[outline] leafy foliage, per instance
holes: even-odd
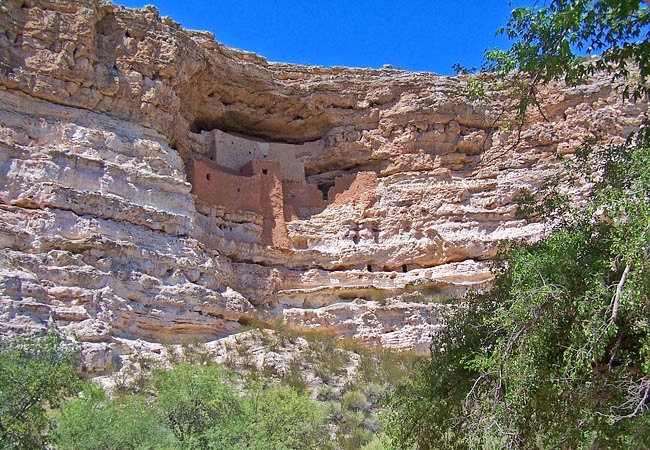
[[[48,443],[47,431],[50,427],[50,422],[46,414],[46,408],[56,408],[64,398],[76,390],[79,379],[75,371],[77,364],[78,349],[76,345],[66,342],[63,337],[54,331],[42,336],[26,336],[1,339],[0,344],[0,448],[42,448]]]
[[[485,84],[474,75],[469,78],[468,83],[468,90],[467,95],[470,100],[479,100],[483,101],[487,100],[488,96],[486,90]]]
[[[99,387],[88,387],[82,396],[63,405],[56,432],[57,442],[61,448],[116,449],[166,448],[291,449],[327,448],[326,415],[323,407],[291,388],[273,385],[265,386],[258,382],[252,383],[241,395],[231,382],[217,366],[182,364],[173,369],[159,372],[144,389],[152,395],[146,396],[126,393],[110,398]]]
[[[335,339],[327,333],[311,332],[304,335],[310,344],[304,352],[293,355],[288,372],[283,375],[261,368],[252,360],[251,348],[256,339],[266,348],[282,353],[287,347],[295,347],[303,335],[281,323],[272,324],[273,331],[255,328],[250,330],[251,336],[235,338],[226,348],[231,356],[226,361],[233,373],[211,363],[199,345],[185,346],[182,352],[174,353],[173,370],[160,370],[160,364],[146,358],[139,358],[137,364],[113,377],[115,384],[110,396],[97,387],[87,386],[82,395],[69,401],[53,414],[59,418],[54,440],[60,448],[258,448],[279,449],[302,448],[330,448],[357,449],[368,443],[379,449],[382,426],[378,413],[387,391],[400,380],[407,378],[415,355],[368,348],[355,341]],[[318,402],[310,399],[310,388],[316,380],[326,384],[318,392]],[[358,354],[358,372],[350,378],[346,367],[354,360]]]
[[[397,446],[424,448],[646,448],[650,447],[650,277],[649,273],[650,187],[650,133],[646,124],[622,146],[595,149],[587,144],[574,163],[572,172],[595,182],[588,203],[573,209],[559,194],[526,211],[552,219],[558,226],[548,238],[533,245],[512,243],[495,269],[495,282],[490,292],[470,295],[456,304],[456,312],[447,319],[447,328],[433,341],[431,358],[419,364],[418,375],[391,398],[386,432]],[[530,105],[540,106],[536,96],[536,84],[561,79],[572,85],[603,69],[624,83],[623,95],[638,99],[648,94],[650,11],[641,1],[579,0],[551,0],[547,7],[515,9],[509,22],[500,32],[515,40],[510,50],[488,52],[488,68],[507,76],[519,69],[519,76],[513,76],[520,128]],[[602,52],[600,57],[585,60],[578,58],[575,51]]]
[[[265,388],[259,382],[250,387],[244,406],[246,414],[250,419],[240,438],[239,446],[221,447],[216,448],[296,449],[325,449],[330,447],[329,440],[324,426],[326,418],[324,408],[312,401],[303,394],[299,394],[292,388],[280,386]]]
[[[491,72],[501,80],[493,86],[495,90],[505,89],[512,101],[517,118],[507,124],[518,130],[517,145],[530,108],[534,108],[546,120],[546,116],[538,94],[539,85],[552,81],[563,81],[568,85],[580,84],[596,73],[609,73],[622,90],[623,97],[635,100],[646,98],[650,92],[650,0],[549,0],[544,7],[524,7],[513,10],[510,21],[496,33],[505,35],[514,42],[509,50],[494,49],[485,53],[486,61],[481,70]]]
[[[203,366],[183,364],[170,371],[164,371],[157,373],[154,377],[153,383],[156,393],[155,404],[178,440],[190,446],[207,447],[206,432],[217,423],[221,427],[221,431],[227,432],[229,428],[237,428],[242,420],[243,411],[237,391],[232,386],[225,382],[222,373],[214,366]]]
[[[73,399],[63,406],[55,434],[55,439],[59,449],[104,449],[109,450],[159,448],[173,448],[179,444],[172,431],[166,427],[159,411],[153,408],[150,399],[139,395],[125,395],[112,399],[108,398],[104,390],[89,383],[85,388],[81,397]]]
[[[421,447],[498,448],[562,447],[567,448],[650,447],[650,418],[647,413],[650,402],[650,240],[650,131],[645,127],[621,146],[582,153],[576,169],[586,175],[600,174],[587,206],[563,212],[559,228],[547,239],[534,245],[512,245],[497,268],[493,290],[483,294],[474,294],[458,305],[456,313],[448,319],[447,329],[433,342],[431,358],[420,366],[418,378],[400,389],[391,402],[389,433],[396,443]]]
[[[638,0],[552,0],[543,8],[525,7],[515,9],[506,26],[498,30],[497,34],[504,34],[514,42],[509,50],[494,50],[487,52],[486,70],[509,73],[517,69],[532,76],[532,84],[554,80],[563,80],[568,84],[576,84],[584,82],[588,76],[600,71],[606,71],[625,82],[625,95],[638,99],[649,92],[648,79],[650,72],[650,10],[645,2]],[[600,56],[592,59],[580,58],[579,53]],[[633,80],[631,75],[638,70],[638,78]]]

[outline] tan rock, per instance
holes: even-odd
[[[426,351],[430,334],[437,330],[442,300],[490,283],[489,261],[495,257],[500,242],[511,239],[535,240],[544,235],[545,225],[516,217],[516,202],[522,187],[535,192],[551,179],[566,190],[556,153],[570,157],[593,131],[610,141],[620,141],[640,123],[648,104],[624,103],[610,80],[599,76],[583,87],[549,86],[539,91],[547,121],[534,112],[520,134],[507,126],[513,115],[507,92],[491,91],[489,103],[468,99],[466,78],[403,71],[312,67],[267,62],[264,58],[220,45],[210,33],[185,30],[150,7],[138,11],[95,0],[7,1],[0,4],[0,190],[0,329],[17,331],[54,324],[81,337],[88,370],[101,372],[138,348],[156,355],[161,343],[214,340],[237,333],[252,318],[282,317],[299,328],[325,327],[333,333],[392,348]],[[233,175],[204,192],[189,172],[193,162],[211,157]],[[266,200],[240,203],[235,189],[240,185]],[[213,153],[232,135],[239,137],[225,153]],[[269,355],[268,370],[284,371],[282,364]],[[589,186],[568,192],[578,200]],[[255,141],[248,156],[241,150]]]

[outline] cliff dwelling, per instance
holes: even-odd
[[[293,220],[307,218],[322,211],[335,197],[348,189],[357,178],[357,174],[347,174],[336,178],[334,184],[324,193],[316,185],[306,183],[303,158],[324,149],[324,143],[320,141],[297,144],[266,142],[217,130],[208,131],[210,147],[205,155],[196,154],[186,163],[188,179],[192,185],[192,192],[205,209],[222,208],[222,214],[233,215],[248,212],[262,216],[261,243],[281,248],[289,248],[286,223]],[[254,240],[249,233],[233,233],[228,237],[240,240]]]
[[[547,224],[517,215],[522,187],[536,195],[565,168],[555,155],[572,158],[595,127],[604,142],[625,142],[626,134],[646,120],[648,104],[623,102],[607,78],[597,76],[585,86],[556,85],[539,91],[547,117],[534,113],[519,133],[506,126],[517,118],[507,91],[499,92],[491,102],[468,98],[470,76],[449,77],[392,70],[329,68],[270,63],[262,57],[223,46],[208,33],[186,30],[151,9],[137,10],[101,2],[3,2],[0,27],[7,32],[0,50],[5,62],[0,81],[0,331],[44,328],[53,322],[81,338],[88,369],[99,374],[149,344],[214,341],[242,331],[247,320],[280,320],[297,329],[325,328],[329,333],[395,349],[429,351],[430,335],[438,330],[445,299],[490,285],[492,264],[503,241],[535,242],[547,233]],[[572,194],[579,201],[585,191],[582,187]]]

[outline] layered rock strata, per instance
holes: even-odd
[[[556,155],[570,155],[594,132],[606,142],[622,139],[641,122],[648,104],[624,103],[611,80],[601,77],[581,87],[550,86],[540,92],[542,114],[533,110],[523,130],[510,127],[513,116],[507,91],[489,91],[489,101],[471,99],[466,78],[403,71],[310,67],[266,62],[262,57],[223,46],[209,33],[186,30],[151,7],[135,10],[93,0],[9,0],[0,4],[0,323],[3,332],[55,326],[76,333],[83,343],[89,370],[100,372],[117,364],[143,340],[160,343],[215,340],[242,330],[253,319],[270,320],[279,316],[297,328],[326,327],[330,332],[393,348],[425,350],[439,323],[440,301],[490,281],[490,264],[501,241],[542,237],[545,224],[516,217],[516,203],[523,187],[534,193],[558,176],[562,167]],[[260,154],[244,156],[236,149],[219,163],[217,141],[231,135],[255,142]],[[250,180],[223,178],[206,190],[196,181],[210,169]],[[236,193],[238,184],[269,198],[252,206]],[[263,148],[274,148],[269,162],[263,163]],[[271,170],[273,183],[255,182]]]

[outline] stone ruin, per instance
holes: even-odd
[[[223,213],[230,215],[243,212],[251,212],[262,216],[261,243],[281,248],[289,248],[289,242],[287,236],[286,223],[293,220],[307,218],[322,211],[339,194],[345,191],[355,181],[356,173],[338,177],[326,195],[316,186],[306,182],[302,158],[324,149],[324,143],[320,141],[297,144],[266,142],[217,130],[211,130],[211,147],[205,156],[196,154],[187,162],[187,175],[198,201],[212,207],[223,208]]]

